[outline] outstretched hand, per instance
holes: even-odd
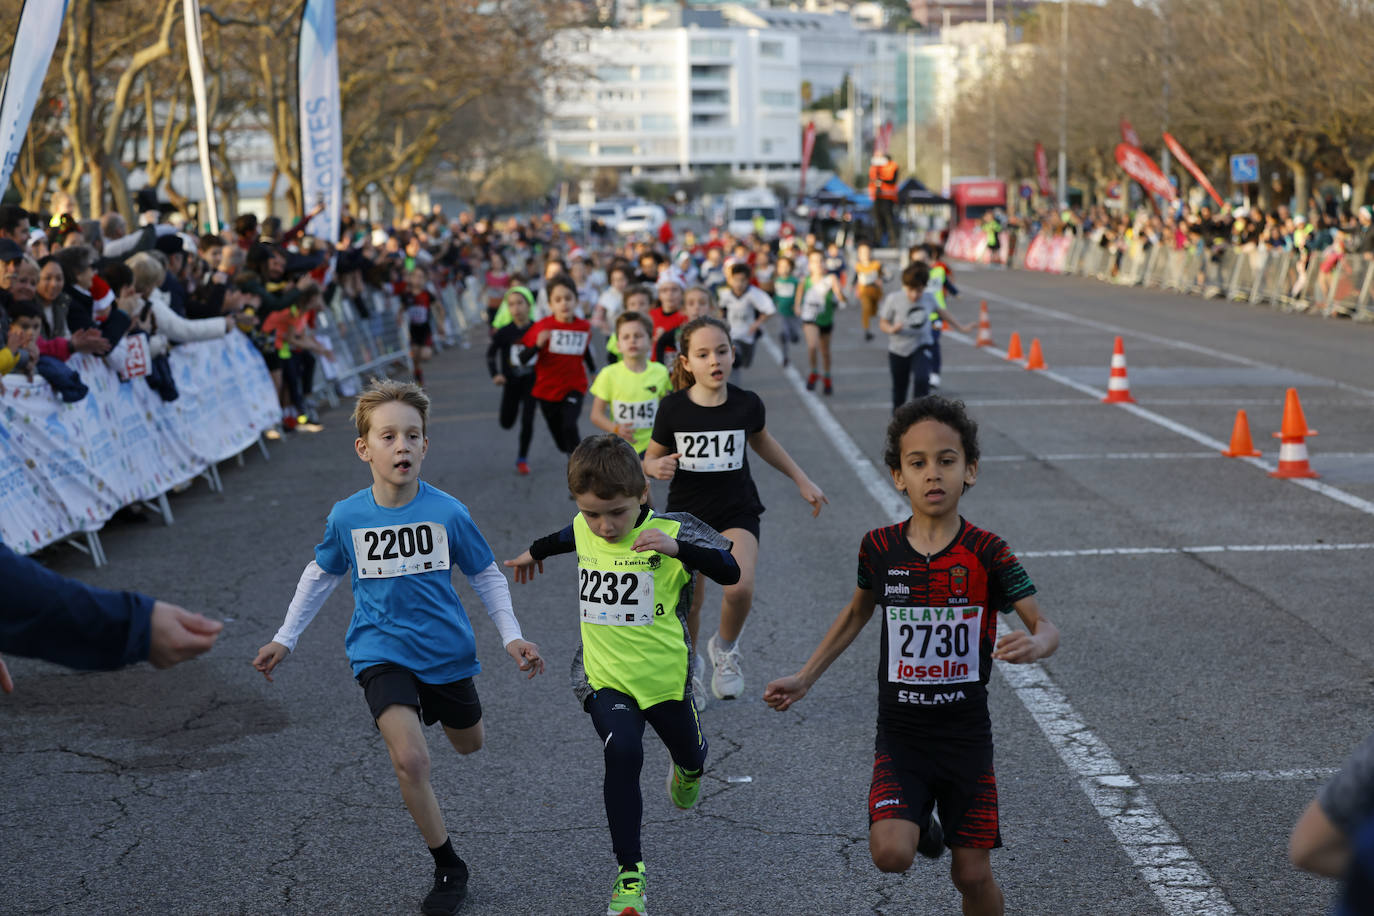
[[[763,698],[766,704],[778,711],[784,711],[804,696],[809,691],[801,677],[794,675],[775,679],[766,686]]]
[[[515,639],[506,645],[506,650],[518,664],[521,671],[528,671],[528,678],[532,678],[537,674],[543,673],[546,664],[539,653],[537,645],[524,639]]]
[[[517,583],[531,582],[537,572],[543,574],[543,566],[542,561],[538,561],[533,558],[531,553],[527,550],[515,559],[504,561],[503,566],[512,569],[514,578]]]
[[[260,648],[252,664],[255,669],[261,672],[269,682],[273,681],[271,673],[285,658],[290,651],[285,645],[272,641]]]
[[[153,606],[150,624],[151,630],[148,660],[157,668],[167,668],[206,652],[212,647],[223,628],[223,624],[164,601],[156,601]]]
[[[813,518],[819,515],[823,505],[828,505],[828,499],[820,488],[807,478],[803,483],[799,485],[799,490],[802,496],[813,508]]]

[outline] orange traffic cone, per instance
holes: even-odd
[[[1281,431],[1273,435],[1281,440],[1278,468],[1268,476],[1279,478],[1314,478],[1320,476],[1309,467],[1305,437],[1317,435],[1316,431],[1308,428],[1296,389],[1287,388]]]
[[[1248,418],[1245,409],[1239,409],[1236,416],[1231,437],[1230,448],[1222,453],[1225,457],[1259,457],[1262,453],[1254,447],[1248,422]]]
[[[1135,399],[1131,396],[1128,383],[1126,362],[1123,339],[1119,335],[1115,338],[1113,354],[1111,358],[1107,394],[1103,399],[1103,403],[1135,403]]]
[[[980,310],[977,335],[975,342],[976,347],[994,346],[994,342],[991,335],[988,308],[986,300],[980,301]]]
[[[1019,332],[1013,332],[1010,336],[1009,343],[1006,355],[1007,360],[1015,361],[1024,359]]]
[[[1026,366],[1026,370],[1044,370],[1048,368],[1044,359],[1040,343],[1038,338],[1033,338],[1031,343]]]

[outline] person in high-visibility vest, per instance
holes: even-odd
[[[874,156],[871,162],[869,173],[868,194],[874,205],[874,210],[876,241],[879,247],[883,247],[897,244],[898,239],[895,218],[895,208],[898,197],[898,166],[885,152]]]
[[[994,211],[989,211],[980,227],[985,235],[987,246],[989,262],[995,264],[999,262],[1000,252],[1000,235],[1002,227]]]

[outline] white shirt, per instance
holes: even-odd
[[[757,287],[751,286],[739,297],[728,287],[721,290],[719,296],[719,303],[725,314],[730,330],[731,338],[746,343],[753,343],[756,335],[753,330],[753,324],[760,315],[771,315],[776,313],[776,309],[770,297]]]

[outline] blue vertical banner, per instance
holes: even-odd
[[[67,6],[67,0],[26,0],[21,11],[12,53],[0,103],[0,194],[7,188],[16,163],[60,33]]]
[[[308,232],[331,243],[338,241],[342,210],[343,154],[335,6],[334,0],[307,0],[303,13],[298,46],[298,68],[301,176],[304,208],[307,213],[322,203],[326,209],[309,223]]]

